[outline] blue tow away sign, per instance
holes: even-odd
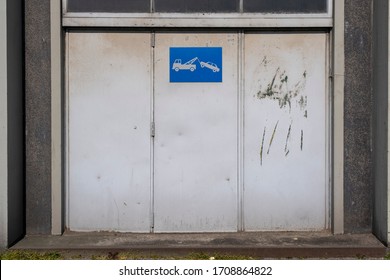
[[[222,47],[170,47],[170,83],[218,83],[222,82]]]

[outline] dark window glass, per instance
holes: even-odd
[[[106,12],[117,13],[140,12],[150,12],[150,0],[68,0],[68,12]]]
[[[243,0],[244,12],[265,13],[326,13],[328,1],[324,0]],[[239,12],[239,6],[240,0],[154,0],[155,12],[170,12],[187,13],[198,12],[203,13],[234,12]],[[118,13],[151,12],[150,0],[68,0],[68,12],[105,12]]]
[[[329,1],[323,0],[244,0],[244,12],[249,12],[272,13],[327,13],[327,2]]]
[[[239,12],[239,0],[155,0],[155,12],[178,12],[182,13],[199,12],[209,12],[213,13],[218,12]]]

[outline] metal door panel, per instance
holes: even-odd
[[[155,60],[155,121],[156,125],[155,150],[155,180],[154,195],[155,223],[154,228],[156,232],[191,232],[236,231],[237,227],[237,74],[238,34],[206,34],[196,33],[186,34],[160,33],[156,35]],[[170,83],[169,74],[170,69],[169,54],[169,47],[223,47],[223,83]]]
[[[84,33],[70,32],[68,38],[68,175],[68,227],[72,230],[82,231],[105,230],[146,232],[150,230],[150,106],[151,99],[150,74],[150,33]]]
[[[327,228],[327,194],[328,188],[326,176],[326,142],[327,132],[326,119],[327,114],[326,73],[327,57],[326,52],[327,34],[245,34],[245,55],[244,68],[245,72],[244,147],[244,214],[245,230],[321,230]]]

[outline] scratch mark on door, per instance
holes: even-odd
[[[291,133],[292,121],[291,124],[290,123],[286,139],[285,150],[285,155],[286,157],[289,153],[288,143],[290,138]]]
[[[262,166],[263,154],[264,146],[264,142],[266,131],[266,127],[264,127],[264,129],[263,133],[261,146],[260,151],[260,163]]]
[[[304,133],[302,129],[301,132],[301,144],[300,147],[302,152],[303,148],[303,138],[304,140],[303,136],[304,138]]]
[[[272,145],[276,131],[278,126],[279,120],[278,120],[274,128],[270,141],[269,146],[267,152],[268,155],[270,153],[270,149]]]
[[[267,56],[264,56],[264,57],[261,63],[260,62],[260,66],[264,65],[265,69],[266,68],[268,64],[268,63],[271,61],[267,60]]]
[[[275,82],[275,80],[280,70],[280,68],[277,68],[277,69],[274,76],[272,80],[268,85],[265,93],[263,93],[260,91],[258,92],[258,96],[259,98],[263,98],[269,96],[271,96],[270,97],[274,95],[274,91],[273,89]]]

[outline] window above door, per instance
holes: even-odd
[[[286,0],[199,0],[195,1],[173,0],[113,0],[109,1],[103,0],[63,0],[63,26],[126,27],[240,27],[244,28],[263,27],[332,27],[333,0],[298,0],[294,1]]]

